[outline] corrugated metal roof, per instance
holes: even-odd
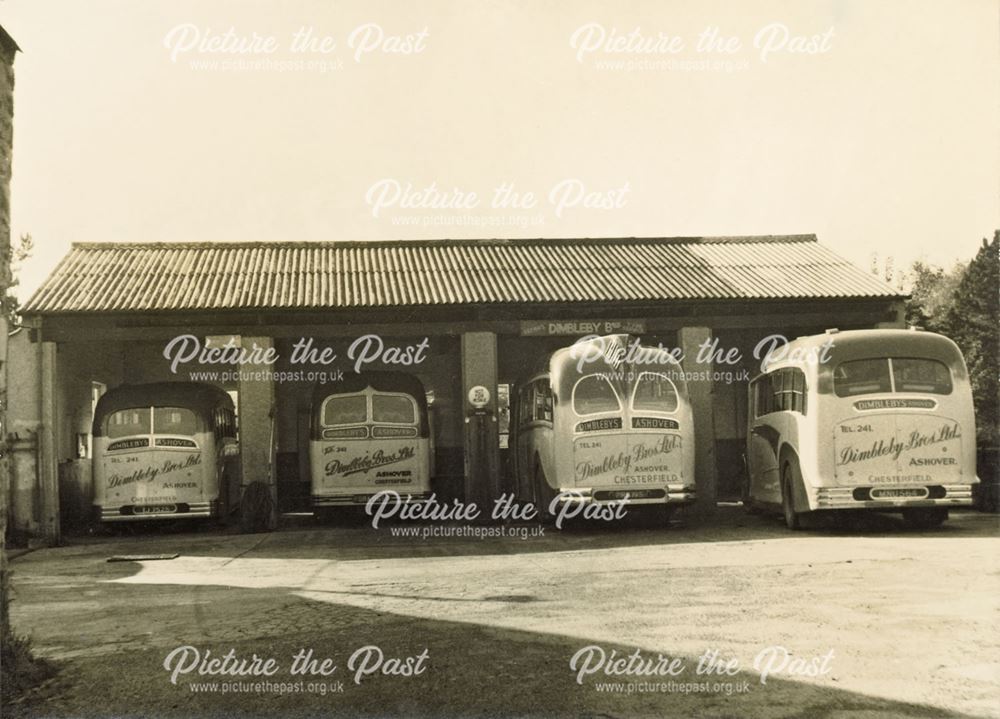
[[[754,237],[521,240],[461,240],[305,243],[77,243],[23,309],[27,315],[187,310],[349,308],[430,305],[577,302],[895,297],[900,293],[820,245],[812,235]]]

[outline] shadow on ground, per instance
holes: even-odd
[[[136,614],[121,621],[121,635],[88,645],[85,632],[63,637],[54,633],[36,638],[41,648],[62,648],[58,677],[19,705],[5,708],[8,717],[341,717],[809,717],[815,719],[843,717],[914,717],[969,716],[947,713],[940,708],[870,697],[824,684],[811,684],[772,677],[762,686],[758,672],[745,670],[721,680],[694,675],[695,657],[680,657],[687,668],[680,676],[627,678],[595,674],[578,683],[569,663],[575,652],[595,642],[559,633],[546,634],[484,627],[472,624],[413,618],[340,604],[332,594],[319,602],[262,591],[207,588],[196,595],[201,608],[193,625],[190,607],[159,605],[156,586],[108,585],[108,591],[133,593],[128,599]],[[268,682],[285,685],[285,691],[223,691],[221,685],[235,678],[182,675],[174,686],[162,663],[171,649],[187,644],[218,657],[233,649],[238,657],[273,657],[281,668]],[[389,676],[376,673],[355,683],[347,662],[355,649],[376,644],[386,657],[415,657],[427,650],[426,670],[418,676]],[[339,669],[320,682],[328,688],[343,681],[343,693],[308,691],[316,680],[289,676],[290,658],[302,649],[312,649],[314,658],[332,658]],[[70,633],[87,621],[87,608],[67,606],[63,613],[65,631]],[[640,686],[671,681],[689,690],[641,691]],[[645,658],[670,655],[670,647],[642,648]],[[601,644],[602,650],[627,655],[637,648]],[[216,691],[193,691],[194,683],[215,682]],[[619,686],[602,692],[599,683],[622,682]],[[520,595],[504,599],[515,604],[529,599]],[[228,616],[233,607],[240,607],[238,618]],[[239,678],[246,684],[266,679]]]

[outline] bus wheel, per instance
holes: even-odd
[[[939,508],[912,508],[910,509],[904,509],[902,513],[903,518],[907,525],[919,529],[931,529],[940,526],[948,517],[948,510]]]
[[[794,484],[794,475],[791,463],[786,463],[783,470],[782,477],[782,507],[785,523],[788,529],[793,530],[797,530],[801,529],[801,524],[800,513],[795,511],[793,490]]]
[[[546,524],[553,522],[556,517],[549,510],[552,502],[556,495],[546,481],[544,471],[540,464],[536,464],[534,473],[535,501],[538,516],[540,521]]]
[[[677,508],[673,505],[666,504],[659,506],[655,510],[657,522],[661,527],[665,528],[669,527],[670,522],[674,515]]]

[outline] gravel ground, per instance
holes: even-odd
[[[58,664],[58,676],[3,712],[12,717],[302,716],[877,717],[1000,716],[1000,532],[995,515],[957,514],[938,531],[908,531],[895,518],[872,517],[848,528],[823,527],[790,534],[773,518],[744,516],[737,508],[722,508],[714,519],[682,521],[666,528],[584,526],[527,537],[399,537],[391,527],[295,527],[273,534],[242,535],[211,531],[78,539],[68,546],[31,552],[14,560],[13,628],[32,637],[36,652]],[[196,668],[172,678],[164,663],[171,651],[188,646],[182,669],[205,657],[272,658],[279,667],[271,677],[199,675]],[[675,658],[675,675],[623,676],[605,673],[613,659],[637,652],[641,659]],[[337,666],[328,676],[291,675],[292,658],[307,651]],[[726,674],[697,673],[698,662],[708,651],[733,664]],[[173,560],[108,563],[110,555],[179,553]],[[573,656],[589,647],[589,674],[570,667]],[[363,647],[368,647],[367,672],[355,679]]]

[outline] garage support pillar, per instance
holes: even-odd
[[[60,416],[57,405],[57,345],[53,342],[42,342],[41,347],[40,388],[40,421],[38,441],[39,454],[38,469],[40,510],[39,525],[44,542],[49,546],[57,546],[61,540],[57,446]]]
[[[695,441],[695,457],[696,511],[700,514],[709,514],[715,511],[717,499],[717,472],[713,410],[713,381],[711,377],[715,365],[708,359],[698,362],[699,350],[712,340],[711,330],[706,327],[685,327],[680,330],[680,345],[684,353],[683,368],[690,378],[687,383],[694,421]]]
[[[275,389],[270,374],[271,365],[261,364],[249,364],[240,368],[239,395],[239,440],[242,475],[242,489],[244,493],[250,483],[261,482],[269,488],[271,497],[271,511],[266,523],[269,529],[276,529],[278,513],[276,475],[275,468],[276,424]],[[242,348],[251,348],[256,344],[263,352],[274,347],[273,339],[268,337],[241,337]],[[264,377],[256,376],[260,372]]]
[[[497,415],[497,336],[491,332],[470,332],[462,335],[461,344],[462,366],[462,399],[464,434],[464,487],[465,501],[479,505],[482,517],[488,517],[493,508],[493,500],[499,496],[499,439]]]

